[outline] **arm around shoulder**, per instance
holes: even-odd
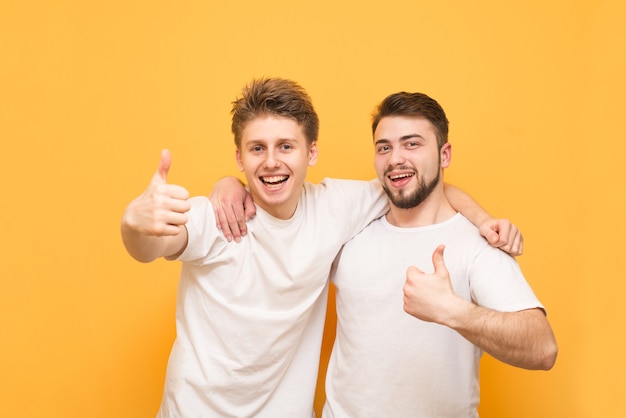
[[[473,199],[470,195],[459,188],[448,183],[446,183],[444,188],[446,197],[454,209],[462,214],[475,225],[479,226],[486,221],[493,217]]]
[[[483,208],[467,193],[455,186],[445,183],[445,194],[452,207],[463,215],[479,229],[480,233],[491,245],[504,251],[513,256],[521,255],[523,251],[523,236],[516,226],[507,219],[497,219],[492,216]]]
[[[238,243],[247,232],[247,227],[246,222],[256,215],[256,207],[250,194],[245,188],[243,182],[235,177],[228,176],[221,179],[216,183],[209,197],[213,207],[217,224],[217,228],[222,232],[227,241],[235,240]]]

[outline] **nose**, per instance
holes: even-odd
[[[264,163],[265,168],[275,168],[279,166],[279,161],[276,157],[275,152],[277,151],[273,150],[268,150]]]
[[[389,165],[392,166],[400,165],[405,161],[405,157],[404,157],[402,148],[400,147],[394,147],[391,151],[389,155]]]

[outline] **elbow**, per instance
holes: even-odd
[[[552,340],[550,343],[546,344],[542,351],[542,354],[538,360],[537,369],[547,371],[553,368],[557,358],[558,352],[558,346],[555,340]]]
[[[150,263],[155,260],[155,258],[149,257],[137,256],[133,256],[133,258],[137,261],[141,263],[146,264]]]
[[[542,327],[535,327],[541,330],[537,332],[537,337],[535,345],[536,359],[535,369],[547,371],[552,369],[556,361],[558,353],[558,345],[554,334],[545,316],[545,312],[540,312],[543,314],[538,316],[541,318]]]
[[[149,263],[153,261],[158,257],[153,254],[150,253],[145,251],[141,251],[141,249],[138,249],[130,247],[131,246],[126,246],[127,251],[130,256],[137,261],[141,263]]]

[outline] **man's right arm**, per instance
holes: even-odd
[[[122,218],[121,227],[122,240],[128,252],[132,257],[141,262],[149,262],[160,257],[173,257],[180,254],[186,248],[188,235],[185,225],[188,219],[186,213],[190,210],[189,193],[183,187],[166,183],[167,176],[171,163],[171,154],[166,150],[162,150],[160,164],[147,189],[127,206]]]
[[[456,331],[470,342],[499,360],[511,365],[528,369],[550,370],[556,360],[558,348],[554,335],[543,310],[539,308],[528,309],[515,312],[500,312],[477,305],[455,294],[443,257],[443,246],[439,246],[433,254],[434,273],[427,274],[413,266],[407,268],[407,278],[404,288],[404,310],[419,319],[444,325]]]

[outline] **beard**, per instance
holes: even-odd
[[[410,209],[415,207],[422,203],[432,192],[436,187],[440,180],[441,170],[437,170],[437,176],[427,183],[423,177],[418,179],[418,183],[417,188],[409,191],[399,190],[396,195],[387,187],[383,183],[383,187],[391,203],[395,206],[401,209]],[[419,176],[417,172],[415,176]]]

